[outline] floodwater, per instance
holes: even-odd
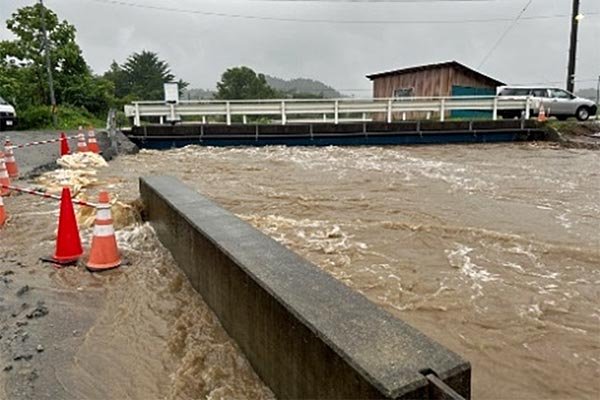
[[[168,251],[161,246],[150,226],[140,221],[132,223],[136,216],[122,212],[114,216],[117,229],[117,240],[125,264],[118,269],[90,275],[82,265],[56,268],[51,264],[39,262],[38,258],[53,255],[58,203],[22,195],[5,198],[5,205],[11,219],[0,232],[0,276],[5,284],[0,287],[0,364],[4,370],[0,376],[0,399],[138,399],[143,400],[166,399],[273,399],[273,394],[257,376],[242,353],[221,326],[216,317],[179,270]],[[133,188],[136,178],[131,174],[128,181],[117,178],[110,167],[100,173],[99,181],[114,194],[122,195],[121,200],[135,200],[137,193],[125,190]],[[50,313],[39,318],[26,319],[24,314],[41,301]],[[83,248],[90,248],[91,228],[82,228]],[[25,285],[29,289],[21,295],[13,295]],[[19,356],[31,357],[26,361],[13,361]],[[43,345],[43,352],[35,351],[37,344]]]
[[[600,395],[600,152],[564,149],[550,144],[519,144],[415,147],[299,148],[212,148],[192,147],[120,157],[100,174],[123,199],[136,198],[138,175],[161,174],[174,175],[391,312],[470,361],[473,368],[473,399],[597,399]],[[179,398],[208,397],[266,398],[273,396],[260,381],[202,301],[189,286],[147,225],[135,225],[119,230],[119,241],[132,264],[110,275],[87,279],[84,284],[105,290],[105,304],[92,334],[102,342],[88,341],[78,355],[77,367],[64,378],[84,396],[99,392],[91,377],[95,363],[110,360],[120,371],[110,394],[126,393],[131,398]],[[55,285],[78,286],[60,272],[52,275]],[[127,384],[132,378],[144,383],[144,390],[133,391]]]

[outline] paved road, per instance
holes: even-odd
[[[59,157],[59,142],[50,144],[40,145],[14,150],[15,155],[21,175],[26,176],[30,174],[37,169],[52,165]],[[59,138],[59,133],[55,131],[8,131],[4,132],[0,132],[0,141],[3,147],[6,137],[10,137],[13,144],[21,144],[34,141],[39,141],[55,139]],[[71,132],[64,132],[69,136],[76,134],[76,130]],[[75,146],[77,142],[70,141],[70,146]]]
[[[16,160],[22,177],[26,178],[37,173],[54,168],[56,165],[55,161],[59,158],[60,144],[58,142],[49,144],[39,145],[14,150]],[[59,138],[59,131],[8,131],[4,132],[0,132],[0,147],[2,150],[6,137],[10,137],[12,143],[16,145],[36,141],[41,141],[55,139]],[[116,155],[114,149],[110,149],[110,144],[106,132],[96,131],[96,137],[102,153],[107,161]],[[116,138],[117,148],[117,152],[127,154],[137,152],[137,147],[132,143],[121,133],[117,133]],[[69,145],[72,151],[76,150],[76,140],[70,140]],[[76,130],[71,131],[65,131],[66,136],[73,136],[77,134]]]

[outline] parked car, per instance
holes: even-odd
[[[515,87],[505,86],[498,88],[498,96],[502,97],[519,98],[532,97],[531,108],[531,112],[532,116],[537,115],[542,104],[547,116],[553,116],[560,120],[565,120],[570,117],[574,117],[581,121],[585,121],[597,113],[597,105],[592,101],[588,99],[578,97],[573,94],[562,89],[549,87],[522,87],[524,86]],[[510,118],[521,117],[523,110],[501,110],[497,113],[504,118]]]
[[[12,129],[16,126],[17,118],[16,113],[14,107],[7,102],[2,98],[0,96],[0,130],[8,130]]]

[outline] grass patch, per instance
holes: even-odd
[[[577,135],[588,135],[596,133],[598,130],[598,126],[597,122],[593,121],[583,122],[579,122],[575,120],[571,121],[565,121],[549,120],[547,124],[559,132],[564,134]]]
[[[75,129],[79,126],[86,126],[103,127],[106,122],[84,109],[66,106],[62,106],[58,108],[57,119],[57,125],[55,128],[52,123],[52,116],[50,107],[46,106],[34,106],[19,112],[18,115],[19,120],[18,129],[23,130],[34,130],[47,129],[70,130]]]

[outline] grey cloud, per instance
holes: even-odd
[[[104,4],[90,0],[46,0],[49,6],[78,28],[78,38],[87,60],[96,72],[103,72],[114,58],[121,63],[130,53],[144,49],[156,51],[169,62],[174,72],[195,87],[212,88],[225,68],[238,65],[248,65],[259,71],[286,78],[301,77],[315,78],[342,89],[354,89],[355,95],[369,95],[370,84],[364,74],[411,65],[455,59],[476,68],[483,57],[510,22],[455,24],[371,24],[367,25],[284,22],[215,17]],[[288,2],[240,0],[199,1],[125,0],[137,4],[235,14],[292,18],[348,20],[429,20],[515,17],[525,4],[525,0],[462,2],[453,1],[417,3],[412,2],[386,3]],[[566,73],[569,18],[520,21],[480,70],[507,82],[564,82]],[[577,78],[594,79],[600,74],[600,15],[584,19],[581,25]],[[569,14],[570,0],[535,0],[525,16]],[[5,20],[11,11],[32,1],[4,0],[0,12],[3,28]],[[582,11],[600,13],[600,1],[582,0]],[[594,82],[579,83],[577,87],[592,87]],[[0,37],[7,37],[5,30],[0,32]]]

